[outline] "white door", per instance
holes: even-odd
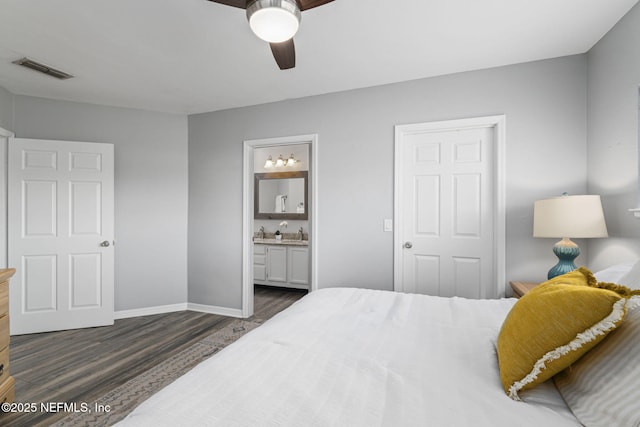
[[[499,297],[496,231],[496,210],[496,126],[472,126],[452,127],[423,124],[396,127],[396,208],[395,289],[399,291],[442,296],[458,296],[470,298],[492,298]]]
[[[114,170],[113,145],[109,144],[10,138],[9,142],[8,161],[8,242],[9,266],[17,268],[12,282],[10,295],[11,335],[97,326],[113,324],[114,314],[114,210]]]

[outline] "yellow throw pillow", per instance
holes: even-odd
[[[592,348],[620,324],[624,317],[626,300],[622,295],[614,290],[599,288],[589,269],[581,268],[563,276],[559,276],[536,287],[519,299],[505,319],[498,337],[497,350],[501,381],[506,392],[512,399],[520,400],[518,393],[545,381],[571,364]]]
[[[593,286],[597,286],[597,280],[591,271],[585,267],[580,267],[580,268],[559,276],[557,276],[543,283],[544,284],[561,284],[570,285]]]

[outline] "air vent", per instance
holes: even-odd
[[[31,69],[45,74],[62,80],[63,80],[75,77],[72,75],[37,62],[26,57],[12,62],[15,64],[20,65]]]

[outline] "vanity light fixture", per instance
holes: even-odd
[[[291,154],[290,157],[285,160],[281,154],[274,162],[270,154],[264,165],[265,168],[281,167],[290,166],[294,166],[298,161],[295,159],[293,154]]]
[[[265,163],[264,167],[266,168],[270,168],[274,167],[274,162],[271,155],[269,155],[269,156]]]

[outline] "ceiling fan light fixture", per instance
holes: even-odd
[[[246,11],[250,27],[256,36],[270,43],[280,43],[291,39],[297,32],[301,18],[301,13],[295,1],[289,0],[256,0],[248,5]]]

